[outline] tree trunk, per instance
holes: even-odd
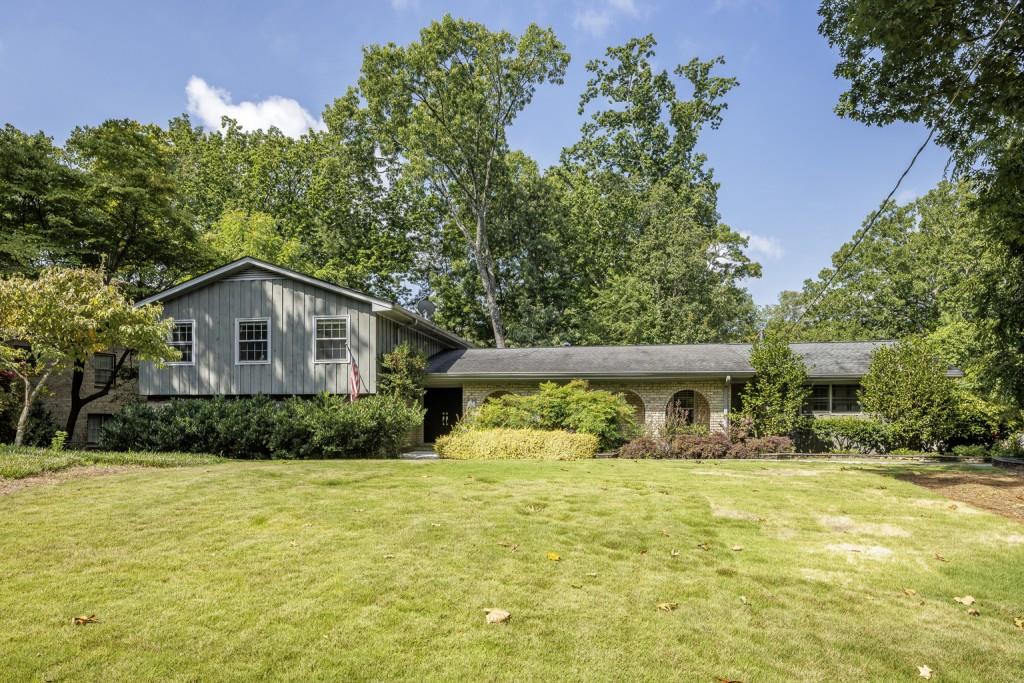
[[[477,265],[485,293],[485,302],[492,326],[496,347],[500,349],[506,348],[505,330],[502,316],[497,299],[497,288],[494,261],[489,249],[484,220],[478,217],[476,243],[470,247],[475,251]]]
[[[25,434],[27,428],[32,400],[31,386],[28,379],[23,379],[24,387],[24,393],[23,406],[18,420],[14,444],[16,446],[23,446]]]
[[[84,381],[84,362],[76,361],[72,378],[69,413],[66,423],[65,430],[68,443],[72,440],[78,419],[83,408],[90,403],[108,394],[116,379],[124,363],[130,354],[130,350],[124,350],[115,365],[105,385],[93,393],[83,397],[80,392]]]

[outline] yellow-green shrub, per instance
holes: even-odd
[[[571,460],[592,458],[598,450],[598,439],[595,435],[553,430],[517,429],[496,428],[476,430],[460,430],[437,439],[435,446],[436,452],[444,458],[455,459],[503,460],[518,459],[555,460]]]

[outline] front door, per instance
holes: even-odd
[[[424,398],[424,404],[426,411],[424,422],[424,441],[429,443],[433,442],[440,436],[448,434],[460,418],[462,411],[462,388],[427,388]]]

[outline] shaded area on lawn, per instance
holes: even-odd
[[[927,488],[953,500],[967,503],[1024,523],[1024,471],[993,468],[947,471],[904,472],[900,474],[899,478]]]
[[[5,482],[76,468],[81,468],[95,465],[113,467],[133,466],[156,467],[172,467],[206,465],[224,462],[222,457],[185,453],[121,452],[82,450],[64,450],[56,451],[44,448],[0,446],[0,494],[4,491]]]

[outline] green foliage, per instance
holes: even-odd
[[[419,404],[424,394],[423,379],[425,372],[427,360],[423,354],[415,350],[407,343],[403,342],[391,351],[383,355],[380,364],[380,374],[378,380],[378,394],[397,397],[409,404]]]
[[[970,445],[962,444],[952,447],[952,453],[958,457],[981,458],[987,458],[991,454],[989,446],[978,444]]]
[[[14,382],[10,382],[4,378],[0,377],[0,444],[10,444],[14,442],[19,418],[23,403],[23,388]],[[41,447],[49,444],[56,430],[55,422],[51,414],[41,402],[34,402],[29,412],[28,419],[23,442],[25,446]]]
[[[49,451],[58,452],[64,450],[66,441],[68,436],[67,432],[58,429],[53,435],[49,444]]]
[[[598,439],[591,434],[566,432],[561,430],[489,428],[485,429],[460,430],[438,438],[435,448],[440,456],[450,459],[475,460],[575,460],[593,458],[598,449]]]
[[[869,418],[845,417],[823,417],[815,419],[811,422],[811,430],[814,436],[832,452],[886,453],[895,445],[892,430],[887,423]]]
[[[474,412],[464,418],[462,422],[466,429],[510,428],[515,429],[562,430],[596,436],[601,449],[613,448],[630,436],[636,428],[633,410],[621,395],[601,390],[591,390],[584,380],[575,380],[561,385],[553,382],[541,383],[537,393],[525,396],[510,394],[488,400]]]
[[[0,446],[0,482],[4,479],[19,479],[39,474],[58,471],[73,467],[92,465],[129,465],[155,467],[171,467],[197,465],[208,465],[218,463],[222,460],[214,456],[179,453],[127,452],[110,452],[90,450],[58,450],[42,447],[16,447]]]
[[[782,338],[770,334],[754,342],[751,352],[750,361],[755,371],[755,377],[745,385],[742,396],[742,415],[752,420],[752,431],[757,436],[787,436],[800,426],[802,421],[800,410],[809,393],[806,369],[802,361]]]
[[[161,308],[157,306],[134,307],[119,290],[105,281],[103,273],[93,269],[45,268],[35,280],[17,274],[0,280],[0,341],[0,371],[10,372],[20,380],[25,390],[15,438],[15,445],[23,445],[32,406],[50,376],[87,361],[96,353],[116,348],[133,349],[138,359],[160,362],[178,357],[167,341],[172,321],[161,319]]]
[[[203,243],[210,252],[213,261],[222,264],[248,256],[300,271],[310,272],[316,269],[310,267],[302,258],[302,244],[296,237],[284,237],[279,233],[274,217],[260,212],[253,213],[237,210],[232,210],[224,213],[202,236]]]
[[[894,345],[881,347],[874,354],[867,374],[862,381],[863,391],[860,399],[865,411],[885,420],[889,425],[896,442],[911,448],[932,450],[940,448],[956,431],[958,394],[951,379],[947,376],[948,366],[933,343],[921,337],[911,337]]]
[[[243,459],[290,458],[345,458],[394,456],[409,433],[422,419],[422,410],[393,397],[371,395],[352,403],[342,396],[324,395],[310,400],[295,398],[276,402],[265,396],[243,399],[224,398],[172,400],[163,405],[131,404],[123,408],[105,424],[101,436],[101,446],[113,450],[175,451],[216,454]]]

